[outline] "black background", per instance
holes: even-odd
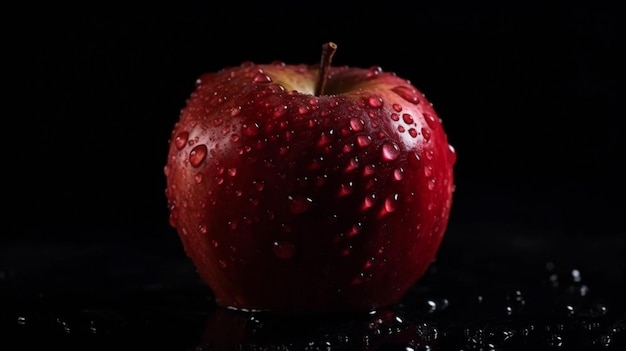
[[[174,230],[168,224],[163,169],[171,130],[199,74],[246,62],[318,63],[322,42],[335,41],[339,47],[334,59],[334,65],[378,66],[408,79],[426,94],[437,110],[459,159],[455,168],[457,190],[445,243],[462,242],[467,251],[524,249],[543,239],[551,242],[548,258],[579,243],[572,255],[587,255],[585,263],[597,259],[623,264],[624,233],[624,125],[623,82],[618,72],[623,64],[620,50],[622,19],[616,2],[591,2],[585,5],[534,5],[523,2],[498,4],[364,3],[349,5],[316,2],[308,4],[215,4],[200,1],[142,7],[33,5],[4,12],[3,49],[3,174],[0,278],[14,282],[20,293],[73,290],[81,283],[116,288],[113,270],[138,269],[150,276],[149,282],[180,279],[174,273],[159,276],[168,255],[189,271]],[[80,257],[104,251],[107,262],[97,267],[110,281],[98,285],[76,262],[43,277],[37,273],[67,255]],[[611,242],[611,249],[594,244]],[[137,265],[137,249],[144,255]],[[158,270],[147,266],[156,262]]]

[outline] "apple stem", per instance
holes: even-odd
[[[328,78],[328,72],[330,68],[333,56],[337,49],[337,45],[333,42],[329,42],[322,45],[322,53],[317,84],[315,91],[315,95],[318,96],[323,95]]]

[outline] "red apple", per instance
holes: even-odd
[[[329,42],[323,46],[322,63],[315,65],[290,65],[280,62],[265,64],[245,63],[200,76],[173,129],[165,171],[171,225],[177,230],[186,253],[214,294],[218,305],[243,310],[300,311],[365,311],[395,304],[423,276],[435,257],[448,223],[453,191],[453,167],[456,157],[433,106],[411,82],[381,68],[332,67],[330,63],[336,46]]]

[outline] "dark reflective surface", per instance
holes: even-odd
[[[620,237],[605,236],[592,242],[583,238],[558,241],[514,233],[508,232],[488,231],[474,237],[471,246],[453,229],[446,239],[438,259],[424,279],[397,305],[371,313],[331,315],[278,315],[227,310],[215,306],[209,291],[197,278],[188,261],[180,255],[174,238],[169,238],[171,246],[145,247],[140,243],[120,243],[103,246],[73,245],[62,246],[26,245],[3,247],[0,265],[0,336],[4,345],[18,345],[8,349],[43,349],[53,346],[81,349],[115,349],[122,348],[188,350],[516,350],[543,349],[566,350],[622,350],[626,345],[626,313],[623,284],[625,276],[625,245]]]

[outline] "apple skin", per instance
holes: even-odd
[[[194,264],[199,275],[211,289],[219,306],[242,310],[297,311],[367,311],[396,304],[424,274],[434,260],[447,227],[454,189],[453,170],[456,154],[431,103],[407,80],[379,68],[330,67],[324,95],[314,96],[320,65],[256,64],[248,63],[201,75],[173,129],[165,168],[166,188],[171,224],[179,235],[186,254]]]

